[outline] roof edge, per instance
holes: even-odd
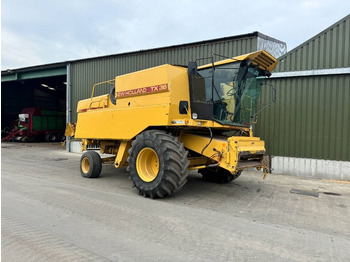
[[[257,31],[253,31],[255,32],[250,33],[218,38],[187,43],[154,48],[138,50],[139,51],[133,51],[114,54],[85,58],[60,62],[46,64],[26,67],[13,69],[7,69],[1,71],[1,75],[4,75],[31,70],[38,70],[52,68],[57,67],[66,66],[71,63],[87,61],[88,60],[96,60],[105,58],[109,58],[121,56],[126,56],[140,54],[148,52],[154,52],[161,51],[169,49],[180,48],[191,46],[195,46],[218,42],[223,42],[238,39],[253,37],[258,37],[262,38],[279,43],[286,43],[284,42],[268,36]]]
[[[291,53],[298,49],[299,49],[303,46],[317,38],[326,32],[330,30],[338,25],[342,22],[348,19],[350,19],[350,14],[349,14],[336,22],[319,33],[302,43],[297,46],[291,50],[289,51],[285,54],[278,58],[278,60],[281,60],[285,58]]]
[[[1,75],[9,75],[23,72],[30,71],[37,71],[42,70],[55,68],[66,67],[69,63],[69,61],[64,61],[66,62],[59,62],[47,64],[32,66],[14,69],[6,69],[1,71]]]
[[[252,37],[258,37],[260,33],[257,31],[253,31],[255,32],[250,33],[232,36],[199,41],[181,44],[166,46],[147,49],[143,49],[136,51],[132,51],[120,53],[115,54],[105,55],[94,57],[80,59],[69,61],[72,62],[83,62],[83,61],[99,59],[106,58],[122,56],[126,56],[145,53],[150,52],[154,52],[161,51],[169,49],[180,48],[191,46],[205,45],[206,44],[218,42],[223,42],[238,39]]]

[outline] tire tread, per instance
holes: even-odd
[[[175,137],[161,130],[149,130],[138,135],[132,143],[132,146],[129,150],[129,156],[127,160],[129,163],[130,178],[140,194],[144,195],[145,197],[156,198],[163,198],[171,195],[178,191],[186,184],[188,175],[189,160],[187,158],[188,153],[183,144]],[[134,152],[136,146],[140,144],[147,142],[148,143],[153,143],[158,149],[164,161],[164,168],[158,172],[162,177],[156,185],[150,187],[151,183],[144,182],[138,175],[135,165],[137,156]]]

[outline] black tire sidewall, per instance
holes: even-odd
[[[101,158],[97,152],[93,151],[87,151],[83,153],[83,154],[80,161],[80,167],[81,175],[86,178],[95,178],[99,177],[100,174],[102,169],[102,162]],[[89,162],[89,171],[86,173],[83,172],[82,167],[82,163],[84,158],[87,158]]]
[[[51,142],[55,142],[57,139],[57,135],[55,133],[51,133],[49,136],[49,141]]]

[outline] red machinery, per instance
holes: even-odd
[[[64,113],[60,112],[53,111],[47,110],[43,110],[40,108],[24,108],[19,115],[18,122],[8,131],[4,130],[5,135],[1,141],[20,141],[25,142],[36,139],[43,139],[43,138],[47,141],[60,141],[64,140],[65,118]]]

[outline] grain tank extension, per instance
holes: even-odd
[[[178,66],[168,64],[116,77],[115,79],[94,85],[91,98],[79,101],[77,108],[77,124],[67,124],[66,134],[82,140],[82,154],[80,166],[82,176],[91,178],[100,176],[102,164],[112,163],[116,168],[127,166],[133,184],[141,195],[152,198],[169,196],[181,189],[186,183],[189,170],[198,170],[204,179],[228,182],[238,177],[247,168],[263,169],[265,176],[269,168],[264,159],[265,147],[263,141],[253,135],[252,124],[256,117],[257,102],[264,79],[270,76],[277,63],[276,59],[264,50],[248,54],[198,67],[196,62],[190,62],[188,67]],[[110,94],[94,97],[94,90],[105,83],[113,85]],[[100,148],[100,154],[92,150],[88,150],[91,146]],[[110,156],[100,158],[106,153]]]

